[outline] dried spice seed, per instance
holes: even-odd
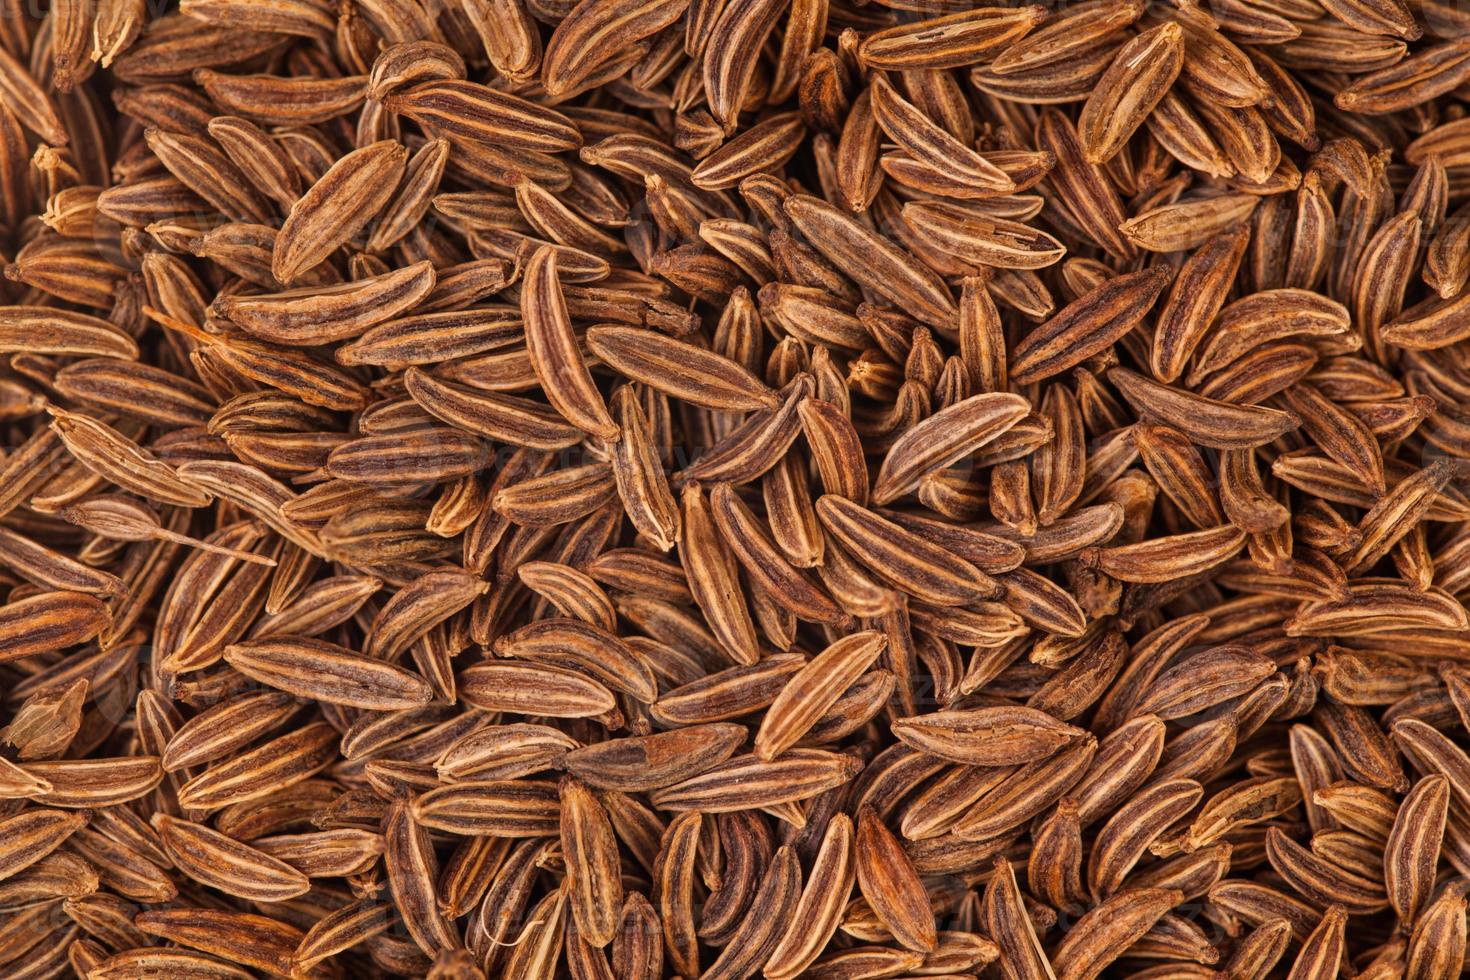
[[[1149,7],[1131,0],[1003,7],[808,0],[365,0],[332,5],[189,0],[173,6],[65,1],[0,19],[0,945],[5,975],[510,978],[1177,977],[1454,977],[1464,961],[1470,845],[1470,501],[1470,219],[1465,211],[1467,26],[1445,5],[1376,0]]]

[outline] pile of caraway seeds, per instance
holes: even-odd
[[[744,980],[1094,980],[1458,980],[1465,964],[1470,868],[1470,274],[1470,11],[1448,0],[1096,0],[1060,5],[974,6],[965,0],[180,0],[2,0],[0,20],[0,972],[7,980],[364,980]]]

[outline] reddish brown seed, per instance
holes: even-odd
[[[875,912],[901,945],[922,952],[932,951],[937,943],[937,935],[927,895],[922,883],[909,858],[893,834],[885,828],[872,807],[865,807],[859,812],[856,845],[858,883],[863,895]]]

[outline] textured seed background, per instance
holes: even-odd
[[[1470,13],[1448,0],[1231,0],[976,6],[964,0],[291,0],[0,0],[0,978],[112,980],[413,977],[440,980],[880,980],[884,978],[1456,980],[1465,968],[1470,871],[1470,93]]]

